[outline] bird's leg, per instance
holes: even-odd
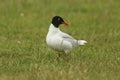
[[[59,59],[61,55],[60,53],[57,53],[57,57],[56,60],[60,60]]]

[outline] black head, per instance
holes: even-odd
[[[62,18],[63,17],[57,16],[55,16],[54,18],[53,16],[52,23],[56,28],[58,28],[60,24],[64,24],[67,25],[69,24],[65,22]]]

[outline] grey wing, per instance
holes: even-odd
[[[78,45],[78,41],[76,40],[71,36],[67,34],[62,32],[61,35],[62,33],[61,37],[62,35],[63,40],[65,40],[71,43],[73,47],[76,47]]]

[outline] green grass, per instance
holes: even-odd
[[[0,80],[56,80],[120,80],[120,0],[0,0]],[[66,61],[63,54],[59,62],[55,61],[56,55],[55,51],[48,47],[45,40],[50,23],[51,19],[54,15],[59,15],[63,17],[66,21],[70,23],[70,27],[65,27],[61,24],[61,30],[68,33],[73,36],[77,39],[84,39],[88,41],[88,44],[85,46],[81,46],[73,50],[68,54],[70,59]]]

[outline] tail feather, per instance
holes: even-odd
[[[87,41],[83,40],[78,40],[78,45],[84,45],[88,42]]]

